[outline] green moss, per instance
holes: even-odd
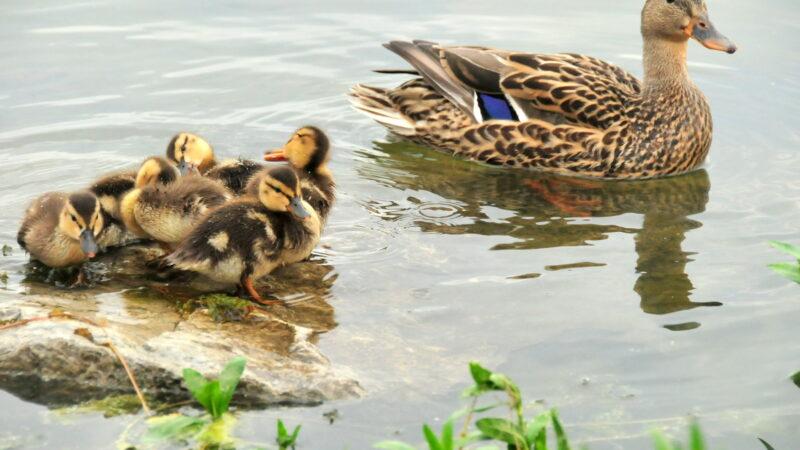
[[[3,245],[2,250],[2,255],[5,257],[12,255],[13,251],[13,248],[10,246],[6,244],[7,245]]]
[[[53,410],[53,413],[62,416],[69,416],[79,414],[85,414],[102,413],[104,417],[108,418],[123,415],[132,415],[138,413],[141,409],[141,404],[136,395],[116,395],[97,400],[86,402],[76,406],[64,407]]]
[[[206,306],[212,319],[217,322],[241,321],[246,319],[252,308],[251,302],[243,299],[222,294],[210,294],[202,296],[199,300]]]

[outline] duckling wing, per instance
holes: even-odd
[[[620,68],[597,59],[575,54],[532,54],[480,47],[439,47],[439,54],[443,67],[454,79],[476,91],[481,100],[491,101],[493,96],[510,103],[519,120],[542,119],[555,124],[567,122],[605,130],[619,120],[628,102],[637,97],[642,88],[640,82]]]
[[[58,225],[58,217],[63,207],[67,197],[66,193],[56,192],[50,192],[42,195],[34,200],[27,209],[19,230],[17,236],[17,241],[21,248],[27,251],[28,249],[29,232],[35,228],[39,230],[37,234],[41,234],[41,238],[54,231]]]

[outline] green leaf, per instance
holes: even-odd
[[[800,371],[796,372],[798,373],[793,374],[790,378],[795,385],[799,388],[800,388]]]
[[[214,420],[219,419],[224,412],[220,410],[220,399],[221,395],[220,392],[219,381],[215,380],[206,384],[200,393],[198,399],[205,407]],[[204,402],[207,402],[207,406]]]
[[[475,423],[476,427],[485,435],[489,437],[512,445],[519,446],[525,443],[525,438],[518,426],[509,420],[498,418],[485,418],[479,420]]]
[[[545,442],[546,444],[546,427],[551,421],[551,416],[549,412],[543,412],[526,424],[525,437],[526,441],[531,448],[536,448],[537,440],[544,430]]]
[[[202,427],[207,423],[199,418],[185,416],[180,414],[166,416],[161,416],[151,419],[147,424],[153,424],[148,430],[143,438],[143,443],[149,443],[164,440],[185,438],[198,433]]]
[[[444,424],[442,429],[441,436],[441,443],[444,450],[454,450],[453,433],[453,419],[448,419]]]
[[[227,412],[231,400],[242,375],[248,358],[242,357],[236,357],[225,365],[218,379],[220,388],[220,395],[218,405],[220,413]]]
[[[430,450],[444,450],[444,449],[435,434],[427,424],[423,426],[423,433],[429,446]]]
[[[558,450],[570,450],[570,447],[567,436],[558,417],[558,413],[555,409],[551,409],[551,414],[553,427],[556,435]]]
[[[776,450],[770,444],[761,438],[757,438],[764,446],[766,449],[767,450]]]
[[[302,426],[303,425],[299,424],[294,429],[290,439],[291,440],[291,444],[289,445],[293,445],[296,441]]]
[[[532,449],[537,450],[548,450],[547,445],[547,429],[545,428],[540,430],[534,441],[534,446],[533,444]]]
[[[479,431],[473,431],[464,436],[460,436],[455,442],[455,448],[460,449],[478,441],[484,438],[484,435]]]
[[[776,263],[768,265],[770,269],[794,282],[800,283],[800,266],[794,264],[786,263]]]
[[[651,436],[656,450],[672,450],[672,446],[668,442],[667,440],[661,432],[657,430],[651,431]]]
[[[285,437],[289,434],[288,433],[281,419],[277,419],[277,436],[280,438]]]
[[[207,400],[204,396],[202,401],[200,395],[203,390],[209,382],[200,373],[193,369],[187,368],[182,371],[185,384],[196,400],[204,406],[206,410],[210,410],[210,404],[207,404]]]
[[[416,450],[414,447],[402,442],[396,441],[383,441],[373,445],[373,448],[381,449],[386,450]]]
[[[691,450],[705,450],[706,447],[704,441],[700,427],[697,422],[693,422],[690,426],[690,442]]]
[[[793,256],[798,259],[800,259],[800,248],[789,244],[780,242],[778,241],[770,240],[769,243],[774,247],[786,253]]]
[[[477,362],[470,362],[469,365],[471,374],[473,379],[477,385],[482,385],[488,382],[489,378],[492,374],[491,371],[483,367]]]
[[[295,444],[302,425],[298,425],[295,427],[291,436],[288,433],[286,428],[281,419],[278,419],[277,424],[277,435],[276,440],[281,450],[291,446]]]

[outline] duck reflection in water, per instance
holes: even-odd
[[[636,181],[611,181],[571,178],[518,170],[498,169],[461,161],[427,148],[404,142],[376,142],[373,152],[364,152],[363,156],[373,160],[357,168],[362,176],[393,187],[428,191],[457,203],[459,219],[447,221],[417,217],[414,224],[423,231],[447,234],[474,234],[513,237],[515,241],[494,246],[492,250],[548,248],[585,245],[590,241],[606,239],[610,233],[633,233],[637,257],[636,270],[640,275],[633,289],[640,296],[642,311],[653,314],[665,314],[702,306],[721,306],[719,302],[692,302],[690,298],[693,286],[685,270],[692,254],[681,247],[687,232],[702,226],[700,222],[689,217],[704,212],[708,200],[710,181],[706,170],[700,170],[676,177]],[[643,215],[642,228],[632,228],[574,218],[612,217],[630,213]],[[513,212],[513,216],[499,221],[488,217],[484,209],[486,205]],[[670,329],[692,328],[680,325]],[[388,213],[387,220],[398,220]]]

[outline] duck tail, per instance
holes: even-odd
[[[395,108],[394,102],[390,98],[388,89],[372,87],[359,84],[351,88],[349,99],[353,107],[379,123],[385,126],[394,133],[403,136],[413,136],[416,132],[416,128],[414,122],[408,117]]]
[[[400,56],[412,66],[431,87],[460,109],[464,113],[473,118],[477,122],[481,121],[475,116],[475,109],[474,92],[452,79],[443,66],[437,49],[438,43],[421,40],[415,40],[411,42],[401,41],[393,41],[383,44],[384,47]]]

